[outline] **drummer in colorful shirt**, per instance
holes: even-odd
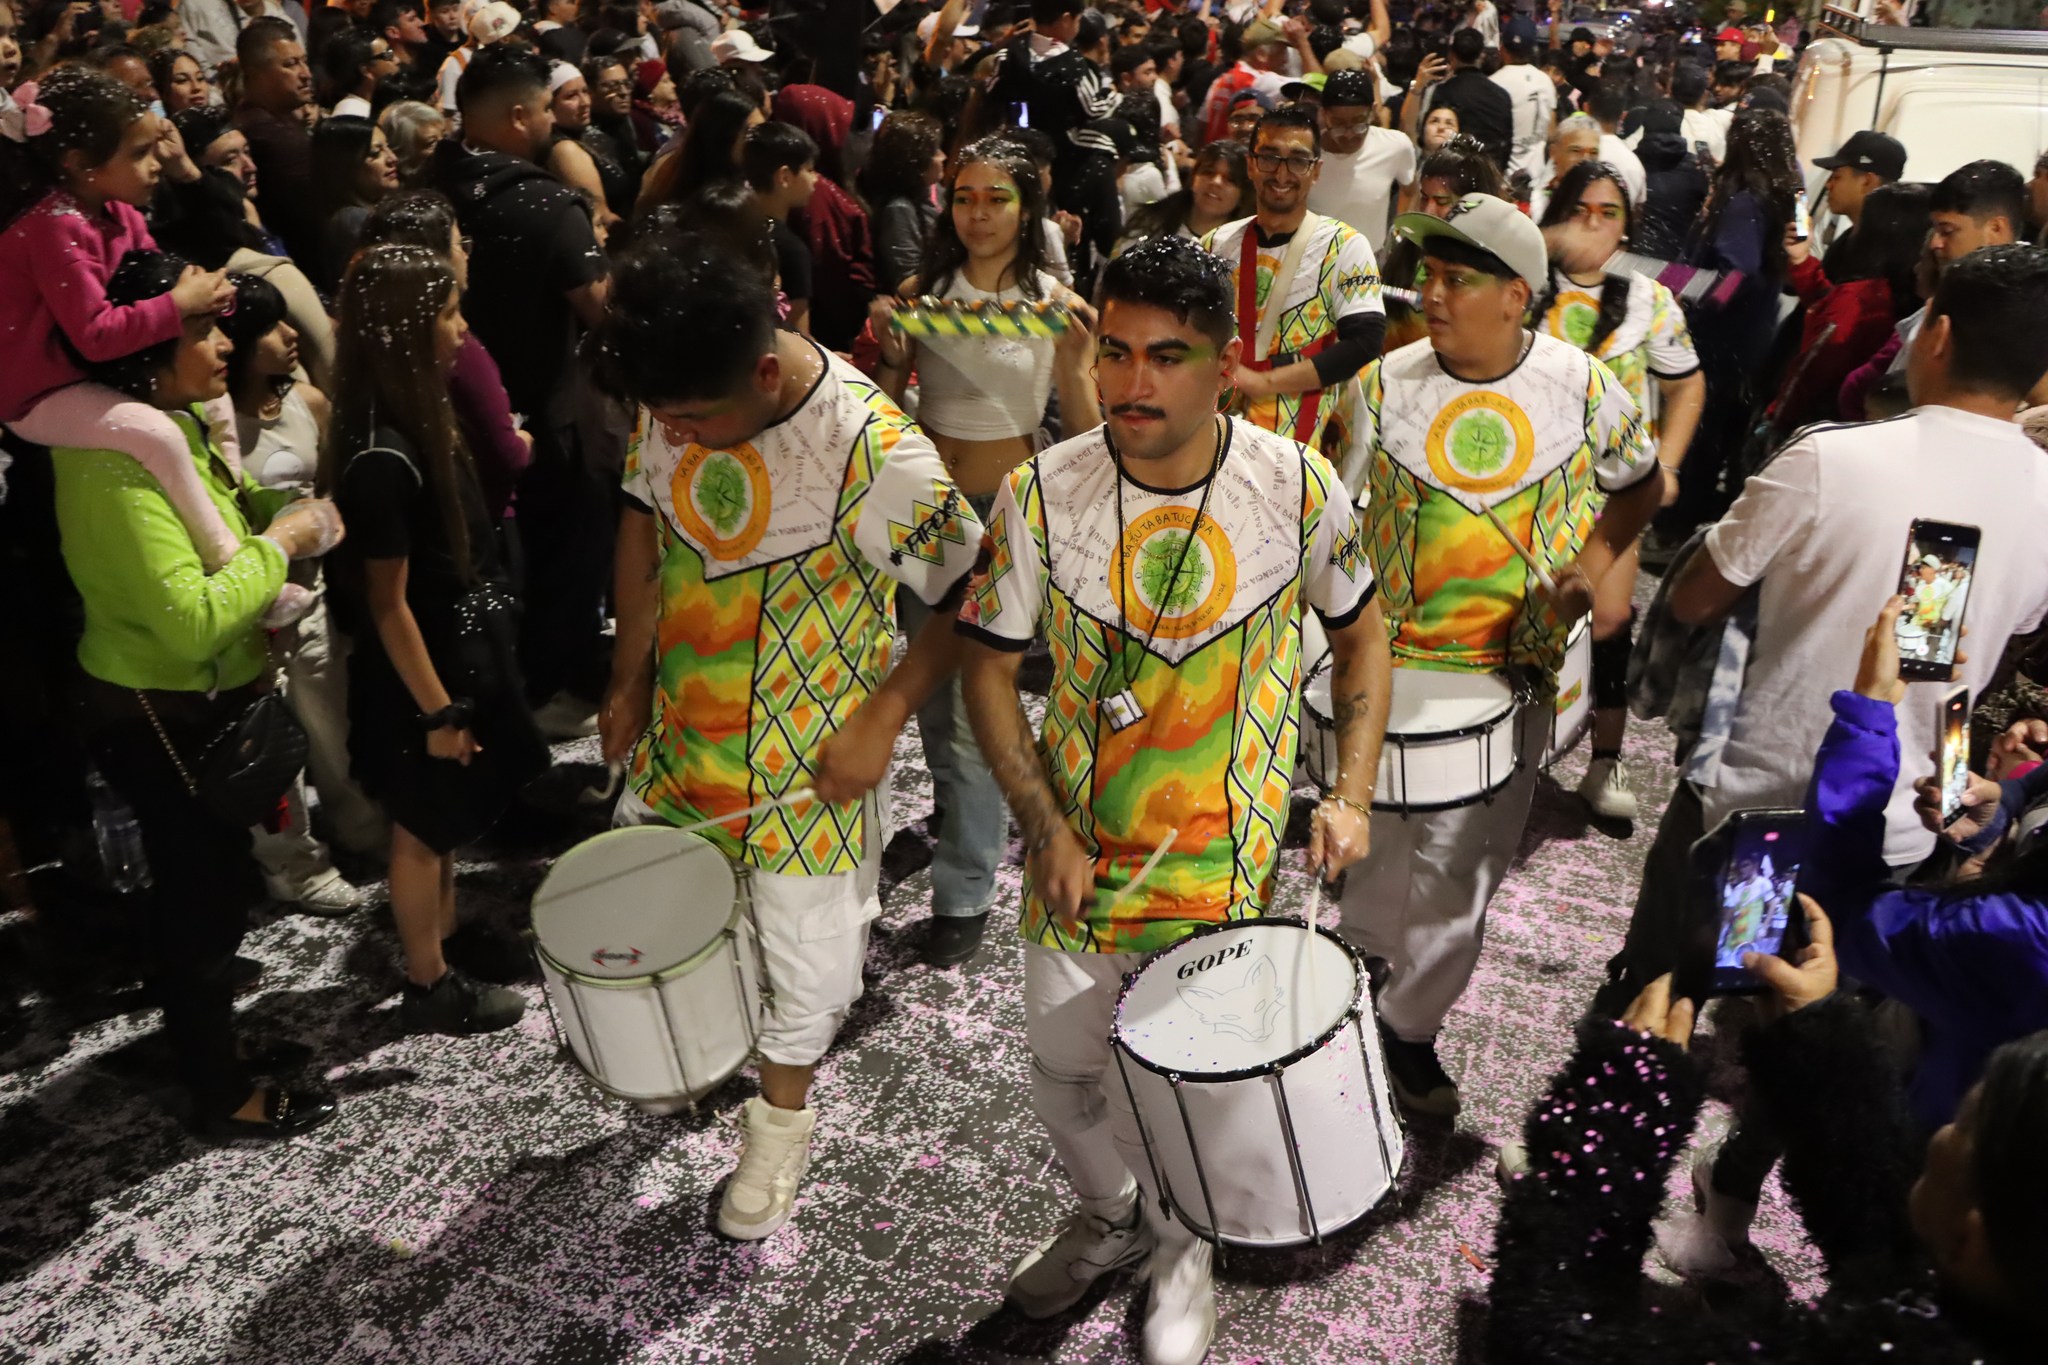
[[[960,611],[963,688],[978,739],[1025,835],[1026,1028],[1033,1059],[1033,1102],[1081,1202],[1071,1221],[1016,1265],[1007,1295],[1029,1317],[1048,1317],[1070,1308],[1101,1275],[1152,1258],[1143,1350],[1146,1362],[1197,1362],[1206,1350],[1216,1320],[1208,1245],[1140,1199],[1136,1176],[1148,1171],[1129,1101],[1111,1076],[1110,1026],[1119,982],[1148,954],[1207,924],[1262,915],[1269,908],[1295,758],[1303,612],[1323,620],[1334,655],[1333,692],[1342,774],[1312,820],[1310,860],[1330,877],[1363,854],[1390,674],[1384,630],[1350,501],[1329,462],[1300,443],[1215,411],[1238,346],[1227,271],[1191,242],[1154,238],[1110,262],[1103,275],[1097,375],[1107,425],[1041,453],[1008,476],[991,515],[987,556]],[[1055,681],[1038,734],[1024,715],[1015,681],[1023,652],[1036,636],[1050,645]]]
[[[1229,410],[1270,431],[1310,444],[1333,460],[1341,460],[1356,423],[1356,375],[1378,353],[1386,321],[1377,266],[1368,239],[1340,220],[1309,212],[1308,197],[1321,165],[1320,125],[1306,106],[1285,106],[1264,115],[1253,136],[1249,167],[1256,198],[1256,215],[1218,227],[1202,243],[1229,266],[1240,357],[1232,368]]]
[[[1663,472],[1663,506],[1677,498],[1677,475],[1703,411],[1706,384],[1680,305],[1665,286],[1644,275],[1604,272],[1604,266],[1624,247],[1632,229],[1628,189],[1617,171],[1601,161],[1586,161],[1568,171],[1553,190],[1541,223],[1555,263],[1549,289],[1537,306],[1538,329],[1598,357],[1623,385],[1642,417],[1646,434]],[[1627,720],[1626,680],[1639,549],[1634,543],[1601,584],[1591,621],[1593,717],[1591,759],[1577,790],[1597,815],[1616,820],[1633,819],[1638,801],[1619,758]]]
[[[1548,734],[1569,624],[1592,608],[1596,589],[1657,508],[1662,488],[1635,406],[1608,368],[1572,345],[1527,330],[1530,306],[1550,274],[1543,234],[1514,204],[1470,194],[1445,219],[1408,213],[1394,227],[1424,253],[1417,281],[1431,336],[1385,356],[1365,371],[1362,433],[1344,477],[1363,508],[1362,527],[1391,635],[1398,700],[1404,669],[1509,674],[1521,688],[1517,772],[1492,798],[1449,809],[1377,819],[1371,857],[1350,875],[1342,902],[1342,930],[1363,952],[1385,959],[1391,970],[1377,1001],[1395,1095],[1414,1113],[1453,1118],[1461,1099],[1436,1056],[1436,1034],[1470,979],[1479,954],[1486,907],[1517,848]],[[1550,590],[1484,513],[1489,507],[1554,583]]]
[[[982,525],[923,435],[867,377],[797,333],[776,330],[774,288],[714,244],[656,236],[614,262],[607,318],[598,336],[602,368],[613,385],[642,405],[627,457],[615,581],[618,625],[612,684],[600,717],[605,757],[631,762],[615,823],[688,825],[725,816],[701,835],[744,866],[771,995],[759,1039],[761,1095],[744,1105],[744,1149],[717,1216],[721,1232],[747,1241],[768,1236],[789,1217],[816,1121],[806,1102],[813,1071],[861,990],[868,925],[878,913],[879,814],[873,797],[904,721],[954,672],[960,647],[952,619],[982,539]],[[935,611],[892,670],[898,583]],[[741,814],[809,787],[816,798]]]

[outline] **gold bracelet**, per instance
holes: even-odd
[[[1372,812],[1370,806],[1356,801],[1333,791],[1324,796],[1324,802],[1334,802],[1351,809],[1370,820]],[[1369,797],[1371,789],[1367,789]]]

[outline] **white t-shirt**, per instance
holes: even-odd
[[[1513,144],[1509,175],[1526,170],[1534,184],[1542,177],[1556,106],[1556,86],[1542,68],[1524,63],[1501,66],[1490,78],[1508,92],[1513,102]]]
[[[451,115],[457,113],[456,90],[459,79],[477,50],[473,45],[466,45],[452,51],[443,61],[437,74],[437,92],[441,110]]]
[[[1165,80],[1155,77],[1153,89],[1160,113],[1162,142],[1179,136],[1179,112],[1173,101],[1171,88]]]
[[[1396,187],[1414,183],[1420,162],[1414,142],[1395,130],[1372,127],[1358,152],[1344,156],[1325,150],[1318,179],[1310,191],[1309,204],[1312,211],[1341,220],[1362,235],[1378,251],[1387,238]]]
[[[1647,190],[1646,172],[1640,160],[1616,134],[1603,132],[1600,141],[1599,159],[1619,172],[1628,188],[1632,204],[1639,207],[1645,202]]]
[[[1461,21],[1457,28],[1475,28],[1481,35],[1484,46],[1496,50],[1501,44],[1501,36],[1498,10],[1491,0],[1483,0],[1476,11]]]
[[[1705,143],[1708,151],[1717,164],[1726,160],[1726,141],[1730,120],[1721,116],[1723,111],[1687,109],[1681,113],[1681,135],[1691,151],[1696,143]]]
[[[1886,597],[1898,591],[1910,524],[1918,518],[1974,525],[1983,532],[1967,611],[1972,643],[1958,677],[1976,696],[1995,671],[2009,636],[2036,629],[2048,614],[2048,538],[2040,532],[2048,507],[2048,464],[2018,424],[1941,407],[1922,407],[1887,422],[1808,428],[1748,483],[1731,510],[1709,531],[1705,546],[1722,577],[1740,586],[1762,581],[1757,631],[1717,785],[1702,790],[1708,829],[1735,809],[1801,805],[1817,748],[1832,721],[1831,694],[1852,684],[1866,633]],[[1888,814],[1884,856],[1894,866],[1917,862],[1931,851],[1935,839],[1912,811],[1912,783],[1930,770],[1926,756],[1935,746],[1938,685],[1913,687],[1898,712],[1901,767]]]

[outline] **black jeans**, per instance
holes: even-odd
[[[200,1116],[225,1115],[246,1101],[253,1084],[236,1051],[230,965],[246,931],[249,909],[260,901],[262,889],[247,830],[221,821],[194,798],[132,691],[88,677],[81,690],[82,727],[86,745],[103,776],[135,812],[153,879],[146,943],[146,981],[163,1009],[163,1026],[180,1080],[190,1089]],[[241,688],[210,699],[200,693],[149,694],[167,735],[188,768],[192,768],[209,740],[256,697],[254,688]]]
[[[1711,934],[1711,907],[1697,904],[1693,891],[1689,850],[1706,833],[1699,790],[1682,778],[1676,785],[1645,861],[1643,874],[1623,948],[1608,964],[1609,979],[1595,997],[1594,1012],[1618,1019],[1643,987],[1666,971],[1688,975],[1684,970],[1697,955],[1687,951],[1698,946],[1703,923]],[[1674,981],[1674,999],[1684,990],[1695,1000],[1702,1000],[1705,981]]]

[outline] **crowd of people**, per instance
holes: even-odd
[[[2048,409],[2048,169],[1976,160],[1921,184],[1899,140],[1867,129],[1803,166],[1788,98],[1811,35],[1793,21],[1601,25],[1482,0],[896,0],[763,10],[723,0],[182,0],[0,0],[0,883],[0,905],[60,917],[68,883],[149,900],[136,958],[204,1136],[292,1138],[336,1117],[337,1100],[236,1037],[237,949],[258,903],[348,916],[381,879],[398,934],[405,1028],[459,1036],[510,1028],[528,1007],[462,938],[453,866],[551,766],[550,742],[597,737],[617,826],[687,827],[742,865],[771,997],[717,1226],[735,1240],[770,1237],[793,1215],[818,1129],[810,1083],[856,1000],[879,891],[884,775],[911,719],[936,791],[927,964],[957,969],[983,945],[1013,824],[1023,835],[1027,1094],[1077,1198],[1073,1217],[1012,1268],[1006,1297],[1028,1317],[1064,1314],[1106,1275],[1143,1268],[1147,1362],[1199,1362],[1217,1321],[1210,1246],[1165,1200],[1109,1042],[1120,982],[1194,929],[1267,913],[1305,727],[1328,731],[1307,851],[1372,982],[1388,1085],[1412,1123],[1455,1121],[1463,1101],[1437,1040],[1469,983],[1571,688],[1591,697],[1590,762],[1576,793],[1604,823],[1640,813],[1622,748],[1630,709],[1675,731],[1682,777],[1662,806],[1627,933],[1566,1066],[1508,1151],[1488,1332],[1494,1361],[2033,1358],[2048,1327],[2048,860],[2048,711],[1986,742],[1958,804],[1927,771],[1939,689],[2026,687],[2030,637],[2048,623],[2048,464],[2022,415]],[[1778,1163],[1830,1274],[1825,1298],[1707,1320],[1643,1309],[1635,1284],[1651,1241],[1682,1274],[1714,1274],[1744,1246],[1766,1174]],[[1748,945],[1785,919],[1804,946],[1740,955],[1765,1000],[1736,1129],[1690,1156],[1698,1209],[1652,1228],[1702,1101],[1686,1047],[1722,941]],[[1509,769],[1471,798],[1423,805],[1381,785],[1402,699],[1448,675],[1499,686]],[[1737,811],[1805,808],[1804,862],[1744,865],[1750,896],[1703,891],[1695,851]],[[1975,531],[1967,559],[1912,538],[1923,522]],[[1303,710],[1304,679],[1327,673],[1327,716]]]

